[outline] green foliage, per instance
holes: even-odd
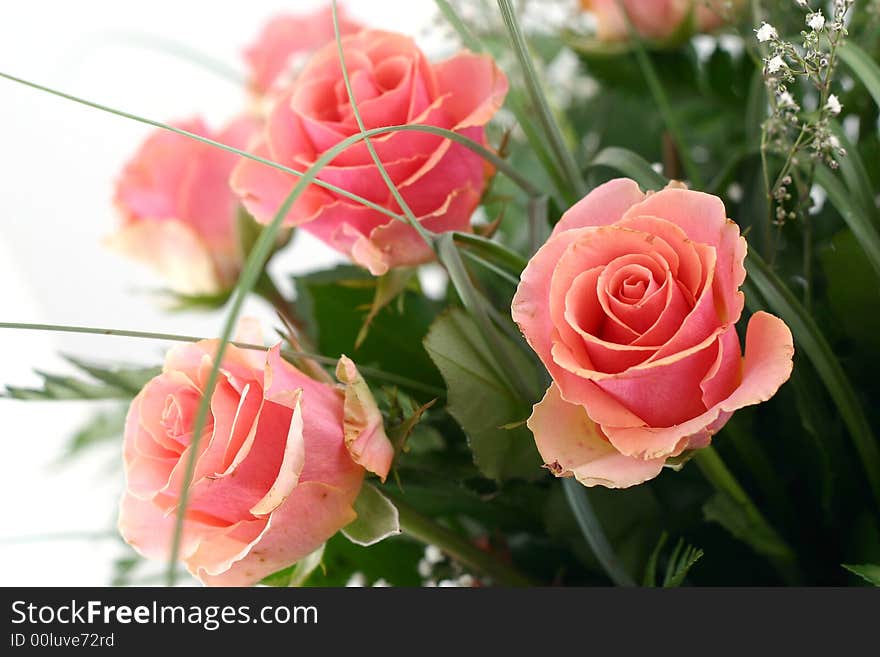
[[[857,575],[873,586],[880,587],[880,565],[872,564],[852,565],[842,564],[843,568]]]
[[[352,543],[341,534],[337,534],[325,544],[321,558],[320,567],[313,568],[296,584],[302,586],[343,586],[356,574],[362,575],[369,586],[381,579],[394,586],[420,586],[421,580],[417,571],[417,564],[423,554],[423,547],[403,537],[392,538],[367,548]],[[297,573],[297,564],[265,578],[262,583],[272,586],[290,586]]]
[[[114,365],[100,365],[77,358],[66,357],[67,361],[87,377],[80,375],[64,375],[52,374],[36,370],[37,374],[44,380],[41,388],[25,388],[6,385],[5,397],[21,400],[124,400],[133,398],[147,382],[161,371],[159,367],[125,367]]]
[[[76,432],[66,444],[63,452],[58,459],[58,463],[63,463],[74,457],[79,456],[93,447],[111,440],[121,439],[124,430],[127,407],[118,407],[107,411],[101,411],[95,414],[82,426]]]
[[[342,354],[348,355],[357,365],[373,366],[386,372],[402,375],[428,385],[443,388],[443,379],[421,346],[421,342],[442,306],[417,292],[407,289],[398,297],[399,302],[385,306],[375,314],[368,333],[359,346],[355,346],[358,335],[375,297],[376,280],[359,268],[347,266],[295,278],[297,305],[320,353],[335,358]],[[420,391],[410,391],[419,401],[428,401],[431,397]]]
[[[685,544],[684,539],[680,538],[668,559],[662,585],[665,588],[673,588],[681,586],[690,570],[703,556],[703,550]],[[658,584],[656,575],[659,558],[668,536],[664,531],[659,539],[646,567],[642,585],[646,587],[654,587]]]
[[[438,319],[433,325],[423,344],[443,376],[448,390],[448,410],[465,432],[474,456],[474,462],[485,476],[498,480],[514,477],[535,478],[542,475],[540,459],[530,434],[524,426],[508,429],[502,427],[521,421],[529,415],[530,408],[500,381],[486,347],[480,342],[475,322],[462,311],[452,310]],[[527,360],[508,344],[508,353],[522,361],[522,369],[527,369]]]

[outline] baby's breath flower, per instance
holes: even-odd
[[[778,33],[775,27],[765,22],[756,30],[756,37],[759,42],[763,43],[769,41],[778,39]]]
[[[825,107],[833,116],[839,115],[842,110],[842,105],[838,98],[835,94],[831,94],[828,98]]]
[[[820,9],[820,11],[808,14],[806,18],[806,23],[812,30],[816,31],[820,31],[824,28],[826,20]]]
[[[781,56],[777,55],[767,60],[767,68],[768,72],[772,74],[778,72],[787,66]]]

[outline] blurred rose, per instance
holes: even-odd
[[[352,362],[342,358],[344,389],[313,380],[282,359],[278,345],[264,352],[228,346],[223,360],[220,379],[210,400],[210,413],[199,443],[184,525],[180,555],[190,572],[207,585],[247,585],[288,566],[319,548],[325,541],[356,517],[352,504],[359,492],[366,468],[385,478],[393,455],[376,404]],[[195,419],[217,348],[216,339],[174,347],[166,356],[163,372],[147,384],[132,402],[125,427],[124,458],[127,485],[119,516],[119,528],[126,541],[147,558],[168,560],[181,490],[190,456]],[[259,329],[251,322],[244,322],[238,340],[260,344]]]
[[[410,38],[394,33],[368,30],[343,38],[346,61],[358,106],[367,129],[398,124],[426,124],[450,129],[485,144],[484,126],[503,103],[508,82],[490,57],[463,52],[443,62],[431,64]],[[481,197],[490,170],[481,158],[464,147],[436,136],[420,132],[397,132],[371,139],[390,176],[416,217],[428,230],[437,231],[470,231],[470,218]],[[290,88],[278,96],[255,152],[289,167],[305,170],[330,148],[359,131],[344,85],[336,43],[319,50]],[[286,216],[285,224],[300,226],[379,276],[391,267],[424,263],[434,256],[412,227],[314,184],[303,193]],[[319,178],[399,213],[398,208],[363,142],[359,142],[342,153],[320,172]],[[232,185],[253,215],[261,222],[270,222],[298,179],[250,160],[241,160],[232,175]]]
[[[245,50],[244,56],[249,68],[249,85],[255,93],[264,94],[280,83],[287,81],[297,57],[306,57],[335,38],[331,6],[326,6],[322,8],[308,13],[279,15],[269,21],[253,44]],[[341,35],[345,35],[359,31],[363,26],[346,14],[344,9],[341,5],[338,9],[338,18]]]
[[[709,32],[719,27],[725,22],[725,18],[742,0],[659,0],[582,0],[582,6],[594,13],[597,23],[597,37],[604,41],[626,39],[629,33],[626,20],[621,7],[624,7],[635,29],[643,38],[655,40],[664,40],[683,30],[687,32]]]
[[[791,332],[781,320],[764,312],[755,313],[748,324],[744,359],[734,324],[739,320],[745,299],[739,289],[745,278],[746,243],[718,197],[672,186],[646,196],[632,180],[618,179],[598,187],[565,214],[549,239],[527,265],[512,304],[513,316],[527,340],[548,369],[554,381],[528,421],[546,465],[558,476],[574,476],[584,485],[631,486],[657,476],[667,458],[707,445],[736,409],[770,399],[791,374],[793,349]]]
[[[237,239],[237,215],[239,204],[228,183],[229,175],[238,158],[235,154],[165,130],[156,130],[143,144],[123,170],[116,186],[115,203],[122,219],[121,227],[109,240],[110,245],[133,258],[151,265],[165,277],[173,290],[182,294],[215,294],[232,287],[239,273],[243,259]],[[243,150],[257,130],[257,121],[248,117],[240,117],[216,134],[199,119],[179,122],[173,126]]]

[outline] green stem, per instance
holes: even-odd
[[[566,498],[584,537],[606,573],[616,586],[631,587],[636,586],[635,582],[622,565],[613,549],[589,500],[587,488],[572,478],[565,478],[562,483]]]
[[[296,312],[295,307],[281,292],[269,274],[265,271],[254,287],[254,292],[270,304],[284,321],[287,324],[294,328],[300,335],[303,331],[303,322]]]
[[[273,161],[173,126],[91,101],[2,72],[0,77],[61,98],[128,119],[168,131],[244,157],[297,177],[303,177],[307,173],[283,165]],[[368,136],[401,131],[411,131],[435,134],[459,143],[490,163],[524,191],[527,195],[536,196],[542,193],[529,179],[519,173],[514,166],[481,144],[461,134],[437,126],[417,124],[388,126],[368,131]],[[405,221],[404,217],[385,207],[328,182],[315,178],[309,182],[399,221]]]
[[[761,534],[772,547],[763,552],[774,565],[788,585],[795,585],[802,580],[796,561],[796,556],[794,552],[760,512],[748,494],[739,483],[713,447],[709,446],[697,451],[694,460],[709,482],[721,493],[728,496],[743,509],[750,524],[759,529]]]
[[[107,328],[45,324],[0,322],[0,329],[11,329],[71,333],[161,340],[175,342],[197,342],[209,339],[205,337]],[[446,393],[443,389],[374,368],[359,365],[358,369],[366,378],[373,378],[438,397],[444,398]],[[301,356],[324,364],[334,366],[339,359],[303,350],[282,350],[282,356],[290,361]],[[230,341],[232,345],[242,349],[265,351],[266,346],[234,341]]]
[[[632,23],[628,11],[622,2],[618,0],[619,9],[623,12],[629,31],[634,53],[638,64],[662,117],[670,136],[676,147],[686,174],[693,186],[699,189],[703,189],[703,182],[699,170],[684,139],[682,131],[674,114],[670,103],[659,77],[638,33]]]
[[[398,510],[401,529],[404,533],[425,544],[437,546],[452,559],[473,570],[491,578],[495,584],[508,587],[528,587],[536,584],[490,553],[480,549],[464,538],[422,514],[395,495],[390,495],[387,490],[383,491],[392,501]]]
[[[552,112],[540,82],[524,36],[510,0],[498,0],[498,4],[521,68],[526,88],[553,153],[571,189],[578,199],[586,193],[586,186],[577,164],[566,144],[556,120]]]

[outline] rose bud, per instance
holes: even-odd
[[[633,28],[642,38],[659,41],[668,40],[677,34],[688,36],[694,33],[711,32],[726,23],[731,12],[735,11],[742,0],[736,0],[732,3],[727,0],[581,0],[582,6],[594,14],[597,24],[597,37],[603,41],[626,40],[630,34],[626,18],[628,16]]]
[[[239,204],[228,183],[229,175],[238,158],[235,154],[165,130],[158,130],[151,134],[124,168],[116,185],[115,203],[122,220],[118,231],[108,239],[110,246],[135,259],[151,265],[163,275],[174,292],[189,295],[217,295],[235,284],[243,262],[237,232]],[[198,119],[175,123],[176,127],[242,150],[257,130],[257,122],[248,116],[233,121],[217,134]]]
[[[394,455],[375,402],[353,363],[343,356],[339,364],[341,387],[313,380],[281,358],[279,345],[265,351],[242,349],[229,344],[223,359],[218,383],[210,399],[210,413],[196,448],[193,439],[195,420],[218,345],[217,339],[174,347],[168,352],[162,373],[148,383],[132,402],[125,425],[124,454],[126,485],[119,516],[119,528],[124,539],[146,558],[168,560],[187,466],[195,447],[197,455],[183,526],[180,556],[189,571],[206,585],[250,585],[310,554],[357,516],[352,505],[358,495],[367,469],[385,479]],[[253,322],[245,321],[237,339],[258,344],[262,336]]]
[[[365,30],[341,39],[357,104],[367,129],[398,124],[425,124],[446,128],[485,144],[484,126],[503,103],[509,85],[490,57],[463,52],[441,63],[430,63],[411,38],[390,32]],[[470,218],[479,201],[491,171],[482,158],[458,143],[425,132],[397,132],[372,138],[372,143],[393,182],[421,224],[430,231],[470,231]],[[305,170],[334,145],[360,132],[344,84],[336,42],[319,50],[289,88],[277,96],[254,152],[289,167]],[[311,184],[285,216],[285,225],[301,227],[379,276],[392,267],[419,264],[433,259],[433,252],[412,227],[341,195]],[[369,153],[364,141],[345,149],[317,177],[400,214],[400,210]],[[294,176],[243,158],[232,173],[231,184],[258,222],[270,222],[298,180]]]
[[[718,197],[673,186],[646,196],[632,180],[620,179],[601,185],[565,213],[548,240],[526,266],[512,304],[512,316],[554,380],[542,401],[536,404],[528,423],[547,467],[558,476],[573,476],[587,486],[629,487],[657,476],[667,459],[706,446],[735,410],[770,399],[792,373],[793,335],[781,319],[761,311],[749,320],[743,357],[735,327],[743,308],[746,243]]]

